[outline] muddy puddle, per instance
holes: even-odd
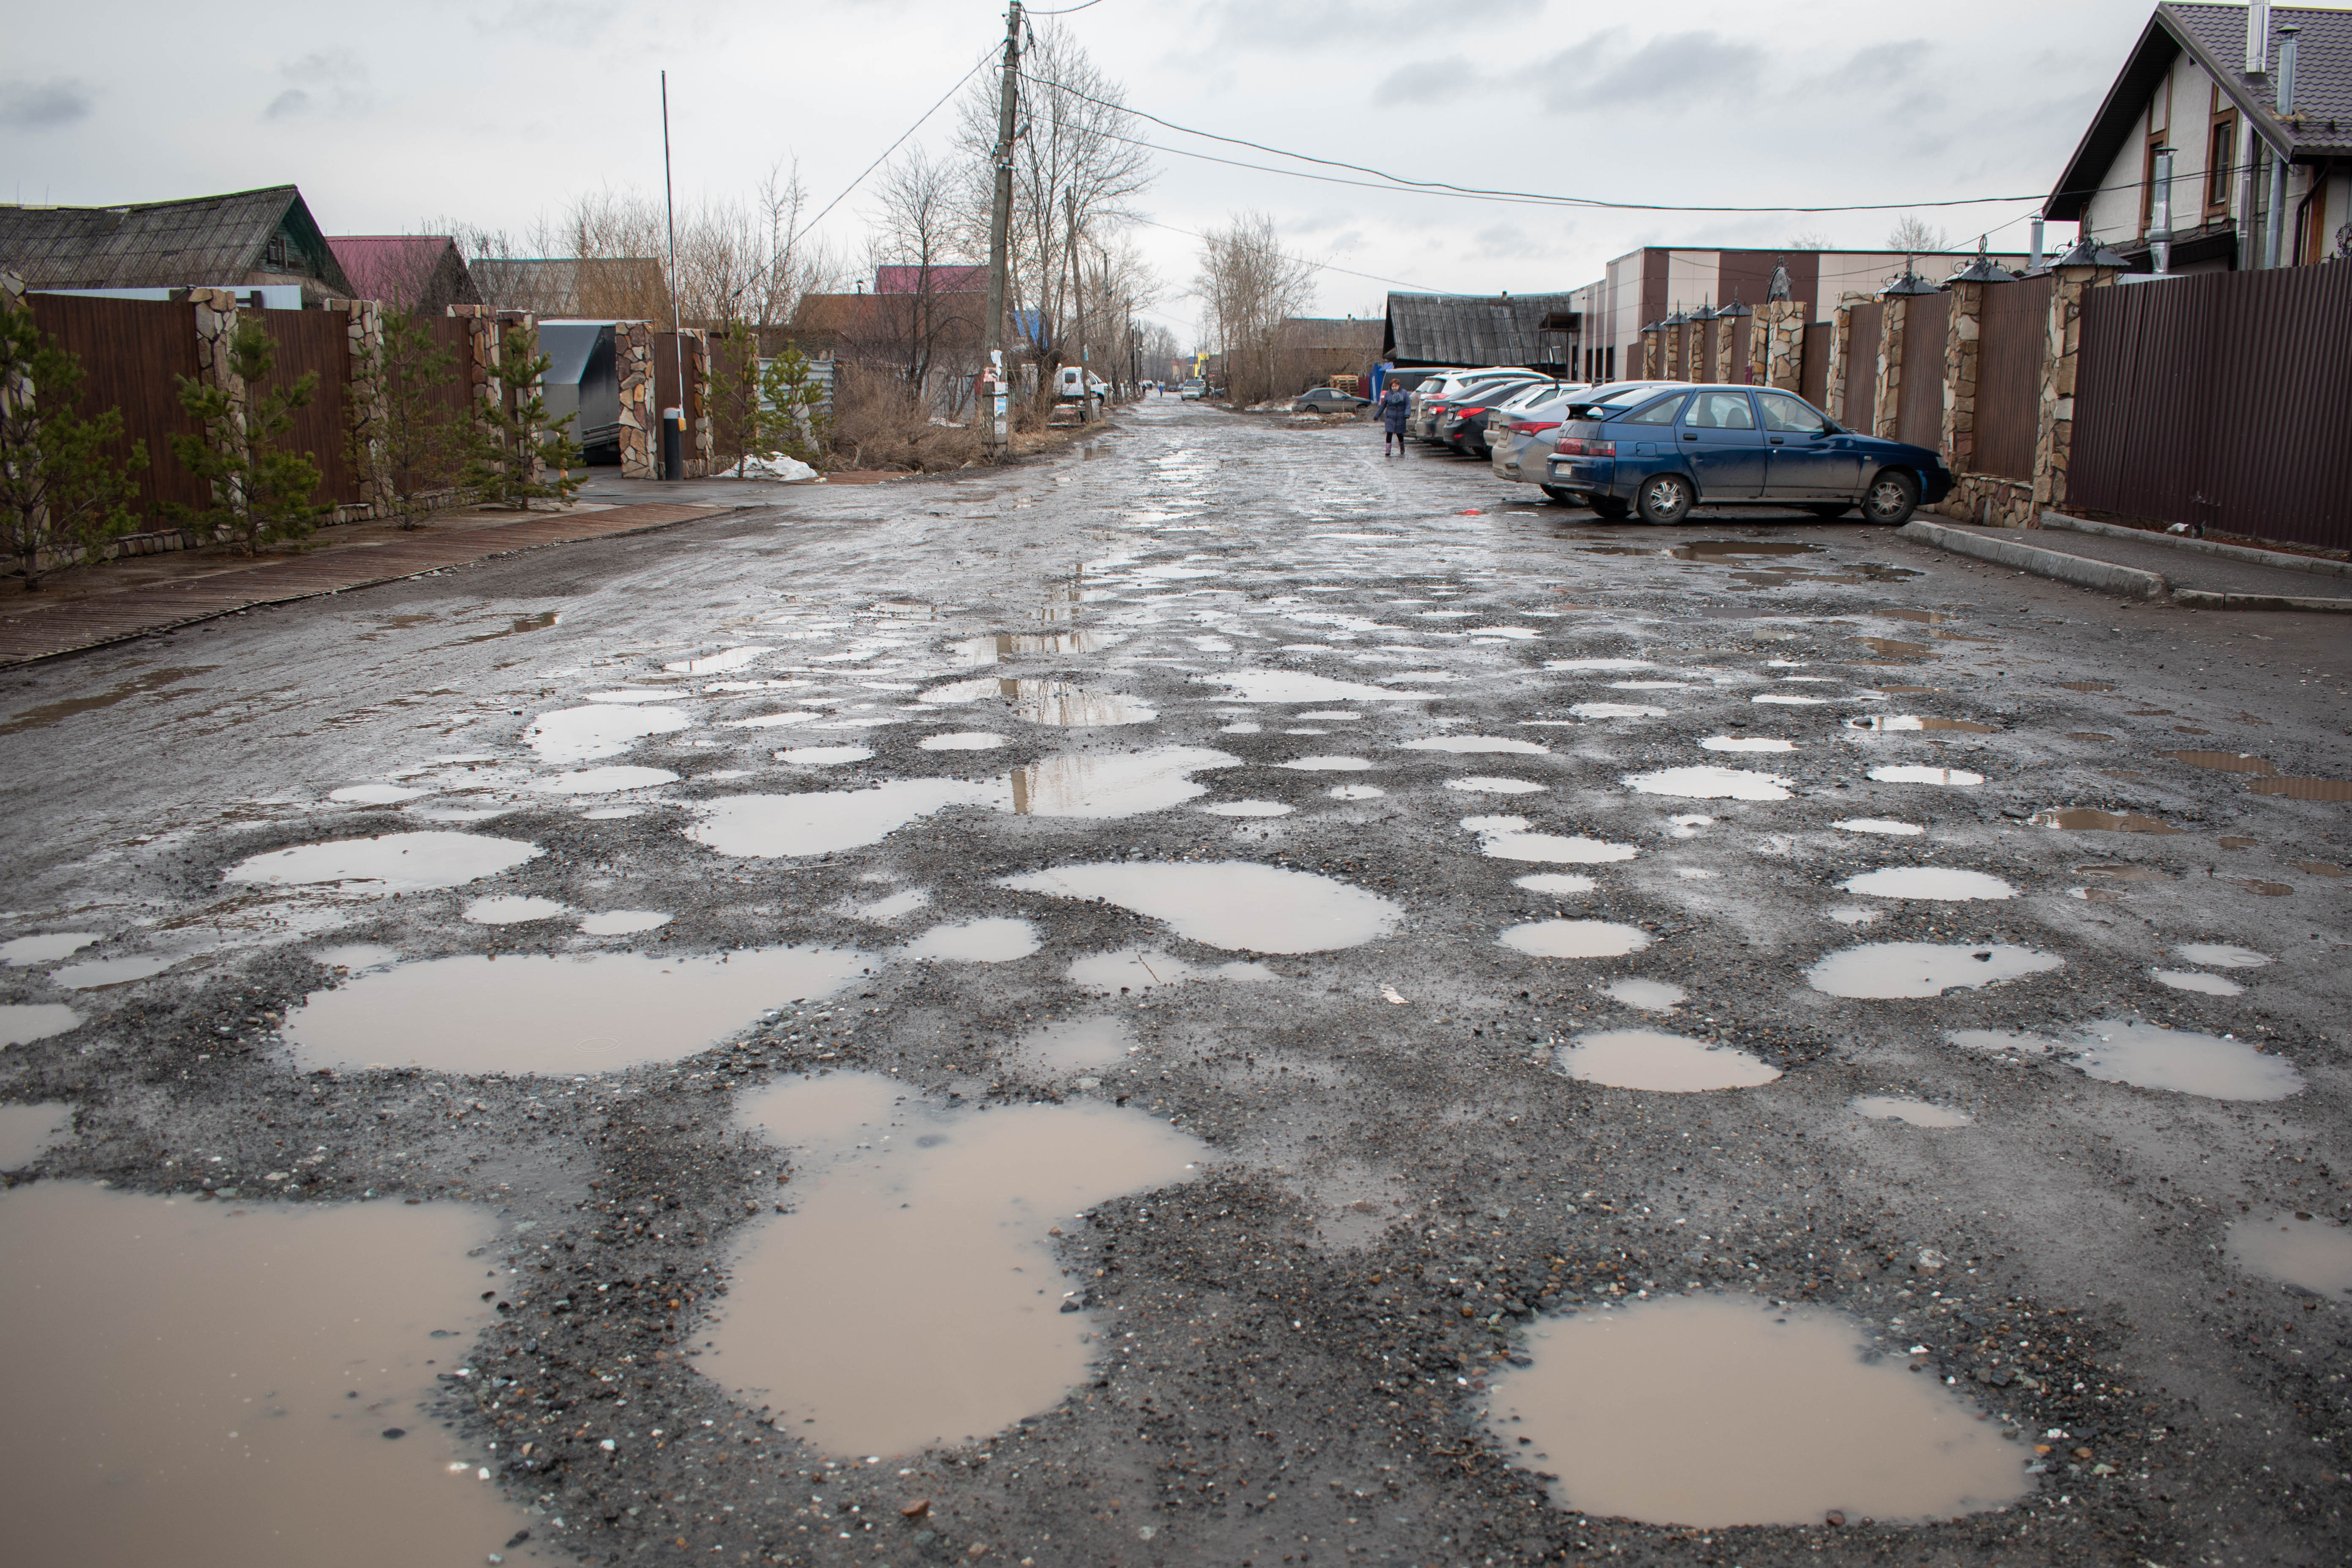
[[[1668,552],[1677,561],[1702,561],[1730,558],[1797,556],[1822,552],[1824,547],[1801,542],[1757,540],[1700,540],[1675,544]]]
[[[1463,793],[1485,795],[1510,795],[1547,792],[1549,786],[1528,781],[1496,776],[1470,775],[1446,781],[1444,787]]]
[[[371,784],[339,788],[329,792],[328,800],[334,804],[373,805],[394,805],[426,795],[430,791],[386,784]]]
[[[569,795],[613,794],[652,787],[676,782],[679,775],[669,770],[638,766],[607,766],[562,773],[532,781],[528,787],[537,793]]]
[[[1912,1099],[1889,1096],[1860,1096],[1851,1101],[1851,1107],[1858,1115],[1875,1120],[1893,1120],[1925,1128],[1948,1129],[1970,1126],[1975,1119],[1965,1111]]]
[[[252,1210],[108,1191],[78,1183],[41,1183],[0,1195],[0,1349],[11,1368],[9,1419],[0,1429],[0,1510],[6,1513],[10,1559],[28,1564],[235,1563],[241,1568],[403,1568],[545,1560],[506,1543],[525,1528],[544,1541],[553,1524],[505,1503],[485,1470],[423,1410],[436,1375],[464,1367],[465,1346],[491,1317],[484,1261],[466,1256],[493,1238],[493,1222],[479,1210],[439,1205],[268,1205]]]
[[[2053,971],[2063,966],[2063,959],[2034,950],[1998,943],[1977,945],[1891,942],[1864,945],[1832,953],[1807,969],[1807,978],[1814,989],[1829,995],[1864,999],[1937,997],[1948,990],[1972,988]]]
[[[1097,900],[1161,921],[1181,938],[1229,951],[1298,953],[1354,947],[1395,931],[1403,911],[1388,899],[1334,879],[1244,861],[1198,863],[1143,862],[1071,865],[1003,879],[998,886],[1065,899]]]
[[[1878,715],[1846,720],[1846,728],[1878,732],[1916,731],[1921,732],[1953,732],[1988,734],[1998,732],[1998,727],[1969,721],[1921,715]]]
[[[2259,1051],[2248,1042],[2185,1030],[2175,1030],[2137,1019],[2110,1019],[2083,1026],[2074,1064],[2092,1079],[2235,1101],[2269,1101],[2289,1098],[2304,1089],[2305,1079],[2289,1060]]]
[[[749,667],[774,650],[772,647],[754,645],[740,645],[706,657],[665,664],[663,668],[672,674],[706,675],[730,673]]]
[[[1775,693],[1755,695],[1750,699],[1751,704],[1780,706],[1816,706],[1826,705],[1827,700],[1822,698],[1795,694]]]
[[[1593,878],[1580,874],[1566,873],[1540,873],[1515,879],[1513,885],[1527,890],[1558,896],[1583,894],[1594,890],[1598,884]]]
[[[2352,781],[2302,777],[2271,777],[2252,779],[2248,787],[2252,794],[2301,800],[2334,802],[2352,801]]]
[[[1638,793],[1685,799],[1734,799],[1750,801],[1777,801],[1790,798],[1792,785],[1788,779],[1767,773],[1707,765],[1696,765],[1672,768],[1625,776],[1622,782]]]
[[[1592,658],[1545,661],[1544,669],[1552,671],[1628,672],[1659,668],[1654,661],[1627,658]]]
[[[1346,802],[1357,802],[1385,797],[1386,791],[1377,786],[1366,784],[1337,785],[1325,792],[1329,798]]]
[[[1818,1525],[1830,1514],[1889,1522],[1945,1519],[2013,1503],[2031,1489],[2022,1445],[2002,1442],[1997,1426],[1937,1381],[1910,1373],[1904,1361],[1870,1355],[1868,1331],[1852,1320],[1826,1311],[1774,1308],[1751,1297],[1675,1298],[1539,1321],[1526,1344],[1533,1364],[1497,1380],[1486,1426],[1523,1466],[1559,1477],[1551,1489],[1560,1505],[1593,1515],[1709,1529],[1743,1525]]]
[[[1068,632],[1039,634],[1003,634],[964,639],[954,644],[949,651],[954,663],[970,668],[1028,657],[1065,657],[1093,653],[1124,641],[1122,636],[1090,630],[1073,630]]]
[[[2352,1296],[2352,1229],[2305,1211],[2283,1211],[2234,1220],[2228,1228],[2227,1252],[2231,1263],[2242,1270],[2320,1295],[2336,1298]]]
[[[1012,716],[1029,723],[1070,728],[1112,727],[1148,722],[1159,717],[1156,710],[1123,693],[1096,691],[1063,680],[992,678],[958,681],[923,690],[919,698],[922,705],[956,706],[993,700],[1005,703]]]
[[[1295,759],[1276,765],[1293,771],[1318,772],[1360,772],[1371,770],[1374,765],[1368,758],[1344,755],[1312,755]]]
[[[1645,1011],[1671,1011],[1688,997],[1683,987],[1670,983],[1631,977],[1617,980],[1599,988],[1602,994],[1624,1005]]]
[[[919,936],[900,950],[900,956],[912,960],[982,963],[1011,962],[1037,952],[1041,943],[1034,925],[1018,918],[993,917],[937,926]]]
[[[759,858],[803,858],[868,846],[928,815],[959,805],[992,805],[998,803],[1003,785],[948,779],[894,780],[866,789],[782,795],[745,795],[697,803],[692,808],[698,818],[685,835],[723,855]]]
[[[656,929],[670,922],[676,917],[669,913],[647,910],[610,910],[588,914],[580,921],[579,928],[583,934],[593,936],[626,935]]]
[[[1153,988],[1201,980],[1218,980],[1244,984],[1258,984],[1281,978],[1272,970],[1254,963],[1235,961],[1217,965],[1195,965],[1159,949],[1131,948],[1082,956],[1073,961],[1066,973],[1071,984],[1105,994],[1139,993]]]
[[[1523,923],[1507,928],[1496,938],[1500,944],[1532,956],[1586,959],[1627,955],[1645,949],[1653,939],[1637,927],[1607,921],[1586,920],[1555,920]]]
[[[333,884],[339,891],[377,895],[454,887],[507,871],[545,853],[525,841],[458,832],[428,831],[308,845],[255,855],[227,868],[223,882],[235,885],[285,886]]]
[[[2187,962],[2210,967],[2231,968],[2247,968],[2266,966],[2273,961],[2267,955],[2243,946],[2218,943],[2186,943],[2174,947],[2174,954]]]
[[[2199,971],[2185,971],[2157,968],[2150,971],[2150,977],[2167,988],[2221,997],[2242,995],[2245,986],[2225,977]]]
[[[1655,1030],[1626,1029],[1585,1034],[1555,1052],[1555,1064],[1570,1078],[1608,1087],[1671,1093],[1701,1092],[1756,1087],[1778,1079],[1780,1071],[1750,1053]]]
[[[856,951],[777,946],[708,957],[653,956],[617,951],[580,956],[470,955],[425,961],[356,975],[338,989],[313,992],[286,1017],[284,1035],[301,1068],[411,1067],[462,1074],[600,1073],[643,1062],[675,1060],[707,1048],[758,1019],[764,1009],[824,996],[859,976],[875,960]]]
[[[1242,765],[1240,758],[1212,749],[1180,746],[1155,748],[1137,752],[1082,752],[1049,758],[1011,773],[1011,810],[1021,815],[1084,819],[1108,819],[1169,808],[1207,794],[1209,787],[1190,776],[1196,773]]]
[[[1962,769],[1916,765],[1886,765],[1869,769],[1868,777],[1878,782],[1966,787],[1982,784],[1985,775]]]
[[[931,734],[921,739],[918,743],[920,749],[930,751],[975,751],[993,749],[1005,743],[1005,737],[986,731],[955,731]]]
[[[494,926],[533,922],[561,917],[568,911],[566,906],[556,900],[537,897],[508,895],[475,900],[463,910],[462,918],[472,923]]]
[[[51,972],[49,978],[52,984],[68,989],[92,990],[127,984],[161,974],[187,961],[189,953],[125,953],[69,964]]]
[[[1790,752],[1795,749],[1795,742],[1782,738],[1713,736],[1700,740],[1701,749],[1722,752]]]
[[[1093,1204],[1185,1181],[1207,1146],[1140,1111],[1083,1101],[954,1111],[907,1096],[904,1084],[877,1075],[846,1073],[782,1083],[743,1101],[740,1120],[786,1149],[793,1165],[790,1212],[747,1225],[730,1250],[730,1286],[696,1367],[750,1403],[773,1405],[777,1428],[838,1455],[898,1455],[985,1436],[1056,1403],[1088,1373],[1098,1324],[1092,1311],[1062,1310],[1083,1294],[1085,1280],[1061,1272],[1050,1235]]]
[[[1126,1060],[1137,1049],[1137,1038],[1123,1020],[1111,1016],[1092,1016],[1061,1020],[1048,1024],[1022,1037],[1013,1047],[1014,1056],[1055,1076],[1109,1068]]]
[[[1642,719],[1670,717],[1670,710],[1650,705],[1606,701],[1591,701],[1574,704],[1570,710],[1576,717],[1588,720]]]
[[[1922,867],[1889,867],[1859,875],[1841,884],[1843,890],[1879,898],[1938,900],[2008,900],[2014,897],[2017,889],[2009,882],[1986,873],[1957,868]]]
[[[1236,701],[1286,704],[1351,701],[1391,701],[1425,700],[1436,694],[1346,681],[1303,672],[1264,668],[1237,670],[1193,677],[1196,681],[1224,687]]]
[[[1832,822],[1831,826],[1845,831],[1895,837],[1910,837],[1923,835],[1926,831],[1923,826],[1890,819],[1870,818],[1850,818]]]
[[[103,939],[100,933],[71,932],[53,932],[23,936],[0,943],[0,965],[21,966],[54,962],[63,959]]]
[[[26,1104],[0,1105],[0,1172],[16,1171],[28,1164],[47,1148],[70,1131],[74,1108],[59,1101]]]
[[[2202,769],[2273,777],[2277,771],[2274,764],[2265,759],[2246,754],[2210,751],[2158,751],[2154,755]]]
[[[1586,837],[1529,832],[1530,820],[1517,816],[1463,817],[1460,826],[1480,836],[1481,853],[1494,858],[1566,864],[1609,864],[1631,860],[1640,853],[1636,846],[1612,843]]]
[[[2132,813],[2112,813],[2091,808],[2060,808],[2036,812],[2031,820],[2036,826],[2066,830],[2140,833],[2166,835],[2177,834],[2181,830],[2157,818]]]
[[[1488,754],[1549,755],[1549,748],[1540,743],[1519,739],[1476,735],[1428,737],[1403,742],[1399,749],[1409,751],[1465,754]]]
[[[658,707],[599,703],[539,714],[523,736],[542,763],[560,765],[619,754],[646,737],[688,729],[691,720],[681,710]]]

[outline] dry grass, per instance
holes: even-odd
[[[830,443],[840,468],[927,472],[958,468],[983,455],[979,434],[969,426],[942,426],[932,423],[930,412],[906,385],[879,376],[854,376],[837,399]]]

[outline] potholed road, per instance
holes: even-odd
[[[773,506],[272,610],[9,675],[0,739],[8,815],[0,1206],[0,1342],[26,1381],[0,1494],[50,1560],[848,1563],[1253,1563],[2341,1561],[2351,1487],[2346,891],[2347,644],[2324,622],[2123,605],[1845,525],[1762,516],[1612,528],[1449,458],[1381,459],[1370,435],[1153,403],[1067,458],[1002,473],[877,487],[748,490]]]

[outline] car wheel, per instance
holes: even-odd
[[[1565,504],[1577,504],[1579,500],[1578,493],[1550,485],[1542,485],[1538,487],[1546,497],[1554,501]]]
[[[1828,520],[1834,520],[1847,515],[1853,509],[1850,503],[1817,503],[1805,506],[1804,510],[1815,516]]]
[[[1910,474],[1901,469],[1887,469],[1875,476],[1864,498],[1863,509],[1866,521],[1882,526],[1899,526],[1909,519],[1917,505],[1920,491],[1917,480]]]
[[[1656,525],[1671,525],[1685,521],[1693,503],[1693,491],[1688,480],[1677,474],[1657,474],[1643,481],[1637,494],[1636,508],[1643,521]]]
[[[1629,515],[1629,504],[1622,499],[1612,496],[1593,495],[1587,503],[1598,517],[1607,521],[1621,521]]]

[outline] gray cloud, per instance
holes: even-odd
[[[0,82],[0,125],[33,130],[48,129],[70,124],[89,116],[94,103],[94,91],[88,84],[75,79],[59,78],[41,82],[16,80]]]
[[[1391,73],[1375,90],[1374,102],[1378,105],[1439,102],[1462,97],[1486,85],[1486,79],[1466,60],[1456,57],[1407,65]]]
[[[349,51],[316,52],[280,65],[279,75],[293,84],[276,95],[263,111],[265,121],[313,116],[341,117],[363,112],[373,105],[364,66]]]

